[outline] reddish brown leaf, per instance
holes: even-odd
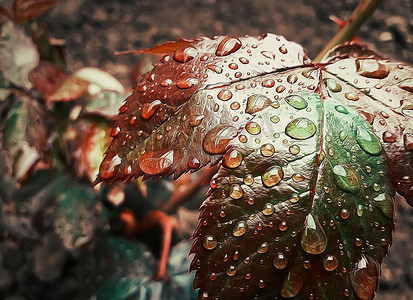
[[[53,6],[57,3],[53,0],[15,0],[13,4],[13,12],[17,23],[23,23],[31,20],[43,14]]]
[[[42,95],[47,101],[50,101],[54,98],[52,97],[63,83],[67,77],[63,69],[57,65],[47,61],[41,60],[38,66],[30,73],[29,78],[33,85],[33,87],[40,91]]]

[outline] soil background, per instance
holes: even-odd
[[[349,0],[299,0],[295,1],[279,0],[192,0],[143,0],[139,1],[117,0],[71,0],[62,2],[41,18],[49,25],[52,37],[66,41],[66,53],[68,69],[72,71],[84,66],[95,66],[107,71],[122,81],[125,86],[131,86],[130,73],[132,67],[143,60],[143,56],[131,55],[115,56],[113,52],[148,47],[178,38],[190,38],[202,36],[227,35],[239,36],[244,34],[257,35],[268,32],[279,34],[302,45],[310,58],[314,58],[322,48],[337,31],[337,26],[329,19],[329,15],[334,15],[342,19],[350,16],[359,1]],[[413,0],[387,0],[361,29],[358,36],[368,47],[389,58],[413,64],[412,48],[413,44]],[[413,236],[413,209],[407,206],[404,201],[397,201],[396,218],[396,228],[393,245],[382,267],[382,276],[376,299],[382,300],[399,299],[413,299],[413,241],[409,238]]]

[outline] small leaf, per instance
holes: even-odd
[[[80,69],[72,75],[77,78],[82,79],[90,83],[92,83],[100,87],[102,90],[113,91],[120,93],[124,93],[125,91],[123,86],[118,80],[108,73],[97,68],[90,67],[86,67]]]
[[[28,89],[30,89],[32,85],[28,78],[30,72],[39,64],[39,55],[35,46],[30,38],[25,33],[22,28],[21,28],[9,21],[1,23],[0,46],[0,70],[6,78],[16,85]]]
[[[23,23],[31,20],[41,15],[48,10],[57,2],[53,0],[15,0],[13,4],[13,10],[16,22],[19,23]]]
[[[84,96],[88,90],[90,84],[88,81],[78,78],[74,76],[68,76],[66,79],[54,93],[47,97],[47,100],[50,102],[69,101],[78,99]]]
[[[71,186],[64,191],[59,197],[58,200],[55,224],[56,231],[61,238],[65,247],[70,250],[76,249],[90,241],[93,237],[96,225],[95,208],[95,195],[85,187],[77,186]]]

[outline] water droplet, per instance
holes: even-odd
[[[328,79],[324,79],[324,83],[330,91],[334,92],[334,93],[342,91],[342,88],[340,84],[335,80],[331,78],[326,78]]]
[[[302,288],[303,284],[303,280],[301,276],[298,273],[290,271],[287,276],[287,277],[283,283],[282,286],[281,292],[281,296],[285,298],[292,298],[296,296],[300,291]]]
[[[238,110],[240,107],[240,103],[236,101],[235,101],[231,103],[230,108],[234,110]]]
[[[238,69],[238,65],[235,63],[231,63],[228,65],[230,69],[234,70]]]
[[[275,124],[277,124],[280,120],[281,119],[277,116],[272,116],[270,119],[270,121],[274,123]]]
[[[279,85],[278,87],[277,85],[276,91],[277,93],[281,93],[285,91],[285,87],[283,85]]]
[[[115,137],[119,134],[121,130],[119,126],[115,126],[117,127],[113,127],[111,131],[110,136]]]
[[[339,105],[335,106],[336,111],[340,113],[347,114],[349,114],[348,110],[342,105]]]
[[[304,180],[305,178],[303,175],[296,173],[294,174],[293,174],[292,178],[294,182],[300,182]]]
[[[200,162],[197,158],[193,157],[191,157],[190,159],[189,157],[188,166],[193,169],[199,168],[200,164]]]
[[[275,81],[271,79],[267,79],[263,81],[262,84],[263,87],[271,88],[272,87],[275,85]]]
[[[303,263],[304,268],[306,269],[310,269],[311,267],[311,261],[309,260],[304,260]]]
[[[245,143],[249,140],[248,139],[245,135],[240,135],[239,137],[239,141],[243,143]]]
[[[287,48],[283,45],[284,46],[279,47],[279,51],[283,54],[287,54],[288,52]]]
[[[347,92],[346,94],[345,92],[345,96],[348,100],[355,101],[359,100],[359,96],[356,94],[351,92]]]
[[[360,190],[360,186],[359,179],[357,175],[357,173],[351,166],[345,165],[336,165],[333,169],[334,178],[337,185],[340,189],[347,192],[354,193],[358,192]]]
[[[174,160],[173,154],[174,154],[172,150],[163,153],[162,150],[156,150],[154,151],[147,151],[140,157],[139,162],[139,166],[141,170],[147,174],[152,175],[160,174],[168,171],[172,167]]]
[[[212,154],[221,154],[225,152],[229,143],[237,134],[237,129],[231,125],[221,124],[209,131],[204,138],[203,143],[203,148],[207,153]]]
[[[245,221],[238,221],[233,229],[233,235],[237,237],[244,235],[247,231],[247,225]]]
[[[141,114],[144,119],[146,120],[150,119],[159,107],[161,103],[161,101],[159,100],[154,100],[153,102],[149,103],[145,103],[143,106]]]
[[[261,175],[262,182],[264,186],[269,188],[274,186],[278,184],[283,178],[284,174],[282,168],[278,166],[274,166],[269,169]]]
[[[271,102],[266,96],[258,94],[256,94],[249,97],[248,96],[245,112],[251,114],[253,114],[262,110],[267,107],[271,104]]]
[[[356,63],[356,69],[358,73],[362,76],[366,77],[371,78],[383,79],[387,77],[390,71],[388,67],[385,65],[378,62],[374,59],[357,59],[355,63]]]
[[[389,143],[394,143],[396,140],[396,135],[388,131],[385,131],[383,134],[383,141]]]
[[[292,138],[296,139],[301,140],[307,139],[311,137],[315,134],[317,129],[315,124],[310,120],[306,118],[301,117],[296,119],[292,121],[286,126],[285,133]]]
[[[240,40],[238,38],[232,37],[226,37],[220,42],[216,50],[216,53],[214,53],[218,56],[225,56],[230,54],[236,51],[240,48],[242,44]]]
[[[260,287],[258,288],[264,288],[265,286],[265,285],[264,281],[260,279],[259,282],[258,286]]]
[[[227,101],[232,98],[232,92],[230,90],[224,89],[219,92],[217,97],[221,100],[223,101]]]
[[[244,178],[243,182],[245,183],[243,184],[250,185],[254,183],[254,179],[253,175],[249,174],[247,174]]]
[[[261,254],[262,254],[268,251],[269,246],[267,242],[264,242],[258,247],[257,252]]]
[[[240,57],[239,60],[240,62],[244,64],[248,64],[249,62],[249,60],[248,59],[244,57]]]
[[[176,83],[177,87],[181,89],[185,89],[190,88],[198,84],[199,83],[197,79],[193,78],[187,78],[183,80],[180,80]]]
[[[293,84],[297,82],[298,78],[299,77],[295,74],[290,74],[289,76],[288,74],[287,81],[288,83]]]
[[[303,235],[301,241],[301,245],[304,251],[310,254],[319,254],[326,250],[328,240],[326,235],[321,225],[317,219],[310,214],[309,214],[307,218],[306,226],[303,232]]]
[[[117,172],[122,161],[119,155],[114,152],[108,152],[108,153],[105,157],[99,169],[99,176],[103,179],[109,179],[115,176],[116,172]]]
[[[283,252],[277,252],[273,260],[273,264],[275,268],[280,269],[280,270],[285,268],[287,266],[288,262],[287,258],[284,254]]]
[[[365,128],[361,126],[359,126],[356,131],[356,140],[360,147],[367,153],[373,155],[380,155],[382,151],[382,147],[380,142],[376,136]]]
[[[218,74],[221,74],[223,72],[222,68],[216,65],[208,65],[207,68]]]
[[[273,145],[268,143],[263,145],[262,145],[260,149],[261,154],[265,157],[269,157],[273,155],[275,153],[275,149]]]
[[[253,135],[256,135],[260,133],[261,132],[261,128],[257,122],[252,121],[247,123],[245,129],[246,127],[247,132],[248,132]]]
[[[192,46],[182,46],[175,51],[173,57],[176,61],[183,63],[185,63],[191,60],[198,55],[198,51]]]
[[[227,273],[228,276],[234,276],[236,274],[237,270],[237,268],[235,266],[231,265],[227,268],[226,274]]]
[[[159,84],[163,87],[167,87],[171,85],[172,85],[173,81],[170,79],[166,79],[164,80]]]
[[[308,103],[305,99],[300,96],[296,95],[293,95],[286,97],[285,100],[288,104],[297,109],[300,110],[307,108],[308,104]]]
[[[215,279],[216,281],[217,276],[215,272],[212,272],[209,276],[210,280],[214,281]]]
[[[378,283],[379,267],[377,262],[372,258],[367,255],[363,254],[360,259],[356,264],[355,268],[351,271],[350,276],[350,280],[351,286],[354,291],[359,298],[363,300],[373,299]]]
[[[275,210],[274,206],[270,203],[266,203],[263,208],[262,211],[263,214],[267,216],[268,216],[273,214]]]
[[[203,245],[207,250],[211,250],[215,248],[216,248],[217,244],[217,240],[216,240],[215,236],[211,235],[206,235],[203,241]]]
[[[229,194],[231,198],[236,200],[241,198],[242,197],[244,193],[242,187],[238,184],[232,184],[230,188]]]
[[[343,208],[340,213],[341,218],[343,219],[347,219],[350,215],[350,213],[347,209]]]
[[[192,116],[190,119],[190,126],[194,127],[199,126],[204,118],[204,115],[200,115],[196,116]]]
[[[276,57],[276,56],[273,52],[269,51],[261,51],[261,54],[265,57],[271,59],[275,59]]]
[[[242,156],[240,152],[236,150],[233,150],[226,153],[223,158],[223,165],[228,168],[236,168],[241,164],[242,160]]]
[[[285,221],[281,221],[281,222],[278,227],[280,231],[286,231],[288,229],[287,222]]]
[[[332,271],[336,269],[338,265],[338,261],[336,257],[332,255],[326,255],[323,260],[323,264],[324,268],[328,271]]]
[[[413,134],[411,133],[405,133],[403,137],[405,149],[408,151],[413,151]]]

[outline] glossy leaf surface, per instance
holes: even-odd
[[[300,46],[273,35],[258,37],[200,39],[164,57],[141,81],[122,107],[112,131],[113,141],[100,168],[99,180],[129,180],[143,175],[147,177],[178,176],[187,171],[194,171],[206,165],[219,163],[219,171],[211,183],[211,194],[202,207],[199,226],[195,233],[193,269],[197,271],[194,286],[199,289],[199,298],[293,298],[302,299],[344,297],[351,299],[372,299],[376,290],[380,264],[391,242],[394,190],[405,196],[411,204],[413,155],[411,143],[413,128],[411,85],[413,71],[410,67],[388,61],[359,46],[351,44],[337,47],[318,65],[311,65]]]

